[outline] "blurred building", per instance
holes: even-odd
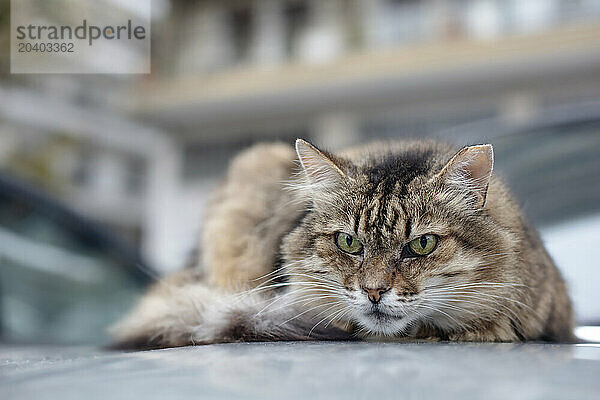
[[[111,102],[125,90],[148,76],[125,75],[45,74],[5,74],[0,79],[0,167],[30,181],[65,201],[68,205],[89,217],[115,229],[134,242],[143,243],[148,219],[145,202],[151,165],[156,154],[169,145],[162,131],[138,122],[125,112],[114,107]],[[65,8],[46,7],[45,2],[27,3],[30,7],[37,6],[44,9],[45,22],[55,24],[78,23],[81,13],[94,16],[110,17],[117,21],[132,15],[143,14],[135,0],[120,1],[101,0],[93,2],[81,3],[79,9],[73,10],[69,1],[63,1]],[[144,56],[138,48],[123,41],[117,61],[99,45],[96,58],[75,61],[125,63]],[[7,39],[0,42],[2,50],[1,64],[4,70],[10,70],[9,50],[10,0],[1,0],[0,7],[1,37]],[[168,10],[168,1],[152,0],[154,22],[159,23]]]
[[[171,0],[153,25],[153,73],[148,77],[64,78],[12,81],[0,91],[0,108],[21,103],[21,108],[1,112],[5,133],[20,137],[24,124],[37,132],[35,143],[77,149],[47,161],[57,176],[67,176],[70,183],[61,185],[62,197],[86,213],[134,234],[148,258],[164,271],[182,265],[196,239],[203,200],[235,152],[258,140],[289,140],[301,136],[332,149],[374,137],[434,135],[445,128],[477,119],[498,117],[513,125],[526,123],[548,106],[600,100],[600,0],[247,0],[197,1]],[[27,105],[36,102],[29,110],[48,110],[44,120],[26,112]],[[70,88],[59,102],[52,90],[58,86]],[[23,144],[18,145],[35,153],[35,144]],[[3,154],[21,154],[10,149],[0,148]]]

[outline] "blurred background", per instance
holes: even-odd
[[[331,150],[377,138],[432,137],[459,144],[492,143],[495,149],[497,173],[504,176],[569,282],[581,324],[600,324],[600,275],[598,242],[600,238],[600,0],[222,0],[216,1],[152,0],[152,74],[143,75],[26,75],[9,73],[10,1],[0,0],[0,237],[0,339],[7,342],[105,343],[104,328],[130,306],[152,277],[180,268],[193,258],[205,199],[234,154],[258,141],[291,142],[299,136]],[[124,8],[135,9],[135,1],[94,0],[116,14]]]

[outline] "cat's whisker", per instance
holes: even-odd
[[[371,333],[371,329],[370,329],[366,326],[361,324],[360,326],[359,324],[359,329],[360,330],[356,331],[355,336],[357,337],[363,334],[363,333],[367,333],[367,334]]]
[[[309,278],[315,281],[314,283],[319,283],[324,286],[337,289],[343,287],[336,282],[331,280],[325,279],[321,277],[307,274],[293,272],[286,274],[286,277],[299,276]],[[280,282],[266,286],[266,282],[254,288],[247,290],[241,293],[248,292],[258,291],[264,289],[283,286],[296,283],[293,281],[289,282]],[[272,278],[268,281],[272,281],[280,277]]]
[[[495,306],[498,305],[502,306],[508,310],[512,315],[518,319],[518,315],[514,314],[514,312],[505,306],[498,304],[492,304],[462,299],[457,299],[439,298],[435,299],[433,298],[430,300],[439,302],[450,308],[457,309],[462,312],[467,312],[473,314],[477,317],[476,320],[480,320],[493,321],[496,315],[502,315],[512,319],[512,317],[508,315],[503,311]],[[469,304],[477,306],[479,310],[492,311],[492,313],[490,314],[475,313],[465,307],[461,307],[453,305],[448,304],[448,302],[460,303],[459,305]]]
[[[329,318],[337,312],[335,310],[332,314],[328,315],[322,319],[317,322],[310,330],[307,336],[310,337],[310,336],[316,327]],[[332,307],[326,310],[327,311],[334,307],[332,305]],[[314,317],[317,318],[317,316]]]
[[[258,317],[260,315],[271,306],[277,302],[281,301],[297,293],[302,292],[308,290],[306,289],[298,289],[291,291],[281,295],[277,296],[265,306],[259,310],[255,315],[254,313],[254,317]]]
[[[461,290],[448,290],[444,292],[437,291],[434,295],[440,296],[441,294],[445,295],[443,298],[448,301],[467,301],[456,297],[456,296],[482,300],[492,300],[494,305],[500,306],[507,310],[523,326],[523,321],[517,312],[500,301],[505,301],[512,302],[530,310],[537,318],[539,316],[536,311],[527,305],[515,299],[508,297],[495,295],[488,293],[466,289]],[[492,307],[489,303],[482,304],[478,302],[478,305],[486,307]]]
[[[320,277],[315,277],[311,275],[299,273],[293,273],[288,276],[293,277],[300,277],[312,279],[317,283],[321,284],[325,287],[327,287],[335,289],[343,289],[343,286],[337,282],[325,279],[321,279]],[[289,282],[294,282],[293,280]]]
[[[304,271],[311,268],[311,266],[310,265],[307,269],[305,264],[304,266],[303,264],[305,263],[299,263],[294,266],[290,266],[288,263],[288,267],[287,265],[289,271],[286,272],[286,275],[301,274],[309,276],[312,278],[324,280],[333,283],[339,284],[339,283],[322,275],[315,275],[307,274],[308,271]],[[298,265],[301,265],[304,267],[303,270],[297,270]]]
[[[523,290],[529,287],[523,284],[503,282],[475,282],[473,283],[469,283],[454,285],[446,283],[443,283],[435,285],[426,286],[423,290],[432,292],[436,290],[440,290],[457,289],[478,287],[483,288],[508,288],[512,290]]]
[[[452,292],[452,293],[467,297],[478,297],[481,299],[491,299],[496,301],[496,303],[505,307],[510,310],[517,315],[515,311],[500,302],[501,301],[507,301],[511,302],[528,310],[532,312],[535,317],[539,318],[539,315],[536,310],[535,310],[526,304],[518,300],[507,297],[499,296],[488,293],[468,291],[464,291],[460,292]]]
[[[260,292],[275,288],[295,286],[318,287],[328,291],[333,291],[338,292],[340,288],[325,285],[319,282],[308,282],[297,281],[293,282],[285,282],[274,284],[260,288],[250,289],[250,290],[238,293],[236,296],[243,296]]]
[[[282,287],[291,286],[292,284],[288,282],[282,282],[278,283],[274,283],[266,286],[253,288],[254,289],[250,289],[236,293],[236,296],[243,296],[247,295],[261,292],[266,291],[270,289],[274,289]]]
[[[539,317],[537,311],[532,308],[528,305],[518,300],[507,297],[495,295],[489,293],[485,293],[478,291],[454,291],[454,293],[466,296],[477,296],[484,297],[506,301],[509,301],[530,311],[537,317]]]
[[[340,296],[344,294],[339,288],[331,288],[323,285],[319,283],[303,282],[294,282],[287,286],[293,287],[317,289],[323,291],[323,292],[332,293],[340,295]]]
[[[333,305],[338,305],[342,302],[335,302],[333,303],[325,303],[314,306],[286,320],[279,325],[285,325],[285,324],[303,315],[320,307],[328,306]]]
[[[463,323],[459,321],[455,318],[437,307],[426,305],[422,303],[420,303],[415,306],[417,307],[421,307],[432,310],[434,312],[438,312],[446,316],[452,320],[458,325],[462,327],[463,329],[468,330],[468,327]]]
[[[301,303],[304,305],[309,304],[315,301],[321,300],[334,299],[337,301],[341,301],[338,296],[330,295],[322,295],[316,296],[313,294],[305,294],[302,298],[294,299],[294,301],[290,303],[286,303],[276,308],[271,308],[270,311],[272,312],[295,305]]]
[[[349,313],[349,310],[347,309],[341,309],[340,312],[332,316],[331,318],[324,327],[325,329],[336,319],[340,319]]]
[[[342,288],[342,285],[334,281],[330,280],[320,277],[312,275],[302,273],[298,273],[294,272],[287,275],[290,277],[299,277],[308,278],[325,285],[332,286],[330,287]]]
[[[482,308],[495,310],[495,311],[508,317],[512,320],[513,316],[515,318],[517,323],[518,321],[522,326],[523,322],[518,313],[506,305],[499,303],[494,303],[493,305],[501,306],[508,312],[512,315],[510,316],[507,315],[499,309],[486,302],[486,303],[479,301],[471,301],[474,300],[484,300],[480,297],[467,296],[470,300],[461,299],[453,298],[444,298],[443,301],[459,302],[473,304]],[[493,317],[492,316],[488,316],[488,320]]]
[[[322,311],[314,316],[312,317],[315,319],[327,312],[333,307],[327,309]],[[333,305],[341,305],[345,304],[342,302],[338,302],[340,303],[332,304]]]
[[[452,287],[449,287],[445,289],[438,289],[430,291],[427,291],[427,293],[434,294],[446,294],[450,295],[463,294],[469,294],[483,296],[487,297],[501,300],[506,301],[510,301],[523,307],[526,308],[535,313],[536,311],[528,305],[516,299],[514,299],[508,296],[500,296],[497,294],[493,294],[485,292],[481,290],[475,290],[478,289],[490,289],[486,286],[469,286],[467,287],[460,287],[456,288]]]
[[[277,268],[272,271],[268,273],[258,277],[250,280],[249,282],[254,282],[259,281],[268,277],[274,275],[283,271],[286,269],[286,266],[282,266],[282,267]]]
[[[364,332],[370,331],[369,329],[364,326],[361,325],[357,331],[353,332],[353,336],[357,338],[361,336]]]
[[[475,312],[453,305],[448,304],[443,301],[441,301],[438,299],[432,297],[428,297],[428,298],[424,300],[426,302],[438,304],[444,307],[452,309],[459,311],[464,311],[468,313],[473,315],[478,316]]]
[[[308,288],[302,288],[291,291],[284,294],[276,297],[259,311],[255,315],[255,317],[258,316],[274,304],[298,293],[323,292],[327,291],[319,287],[310,287]],[[330,292],[333,294],[337,294],[337,292]]]
[[[497,286],[516,287],[529,287],[526,285],[521,283],[501,282],[489,282],[484,281],[480,282],[477,282],[467,283],[459,285],[455,285],[455,287],[473,286],[480,285],[493,285]]]

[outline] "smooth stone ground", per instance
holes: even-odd
[[[230,398],[261,399],[269,398],[304,399],[362,398],[369,399],[551,399],[591,399],[600,397],[600,345],[496,344],[318,342],[300,343],[249,343],[203,346],[130,353],[109,352],[91,348],[21,347],[0,346],[0,399],[87,399],[226,399]]]

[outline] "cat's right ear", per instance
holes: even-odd
[[[298,158],[301,164],[306,177],[308,181],[312,186],[325,187],[336,185],[346,178],[346,175],[334,161],[331,156],[327,155],[309,143],[301,139],[297,139],[295,143],[295,147]]]
[[[474,194],[475,204],[478,208],[485,205],[489,183],[493,169],[493,146],[488,144],[464,147],[449,161],[439,174],[446,183],[464,192]]]

